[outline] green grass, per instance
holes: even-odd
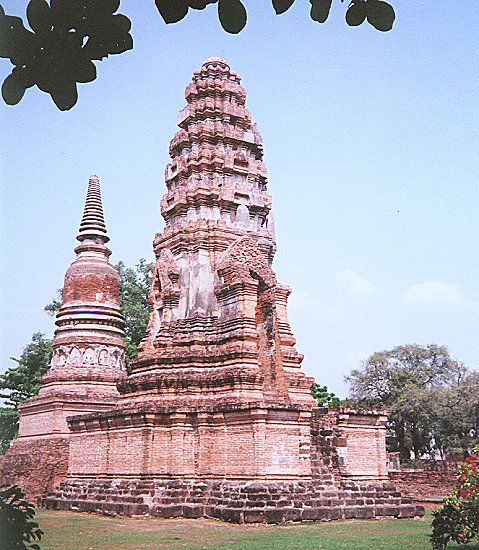
[[[320,550],[430,550],[429,540],[431,511],[421,520],[386,520],[340,521],[324,523],[289,524],[280,526],[248,525],[232,525],[212,520],[186,520],[180,519],[164,520],[156,518],[109,518],[97,515],[39,510],[37,516],[40,526],[45,532],[41,546],[43,550],[104,550],[108,549],[131,550],[185,549],[192,550]],[[450,545],[450,549],[479,550],[478,543],[464,546]]]

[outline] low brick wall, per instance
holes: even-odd
[[[412,469],[405,468],[400,470],[389,472],[389,479],[404,496],[412,498],[415,502],[440,502],[451,493],[456,481],[456,474],[455,470]]]
[[[0,485],[19,485],[24,491],[28,500],[38,504],[44,496],[52,491],[66,476],[68,468],[68,439],[59,437],[25,440],[17,439],[2,458],[0,465]]]

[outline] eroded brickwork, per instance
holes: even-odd
[[[421,515],[425,512],[422,507],[411,504],[410,499],[403,498],[392,484],[380,482],[360,485],[351,482],[337,490],[326,483],[296,482],[255,482],[175,480],[122,480],[100,479],[76,479],[63,483],[53,497],[49,497],[45,502],[49,507],[60,510],[65,509],[124,515],[152,515],[162,517],[184,517],[189,518],[210,517],[236,523],[281,523],[289,521],[325,521],[338,519],[394,517],[407,518]]]
[[[0,464],[0,479],[2,485],[11,485],[16,484],[24,489],[27,500],[39,504],[44,496],[51,492],[65,479],[68,469],[68,438],[60,437],[49,437],[30,440],[17,440]]]

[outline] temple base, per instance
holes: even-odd
[[[332,480],[301,482],[250,482],[179,480],[124,480],[71,478],[66,480],[54,494],[43,501],[44,505],[52,509],[96,512],[105,514],[130,516],[147,515],[166,518],[193,518],[208,517],[234,523],[264,523],[275,524],[293,521],[322,521],[356,518],[360,519],[390,517],[407,518],[423,516],[424,507],[411,504],[411,500],[403,498],[390,483],[380,482],[367,484],[345,483],[340,487],[336,487]]]
[[[52,509],[88,511],[108,514],[190,518],[209,517],[236,523],[279,523],[295,521],[391,517],[409,518],[423,515],[424,509],[405,498],[387,480],[384,457],[385,417],[382,411],[331,410],[316,408],[305,410],[283,407],[262,408],[252,407],[229,412],[207,411],[186,414],[157,409],[149,413],[120,410],[113,414],[100,413],[69,419],[71,429],[69,475],[57,490],[42,502]],[[127,460],[129,451],[133,449],[137,472]]]

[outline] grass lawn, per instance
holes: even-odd
[[[37,516],[40,526],[45,532],[41,546],[43,550],[104,550],[108,549],[131,550],[187,549],[228,550],[425,550],[430,549],[429,542],[431,511],[421,520],[386,520],[340,521],[325,523],[290,524],[277,526],[232,525],[213,520],[200,519],[196,520],[144,518],[112,518],[82,513],[39,510]],[[479,550],[478,543],[464,546],[451,545],[450,549]]]

